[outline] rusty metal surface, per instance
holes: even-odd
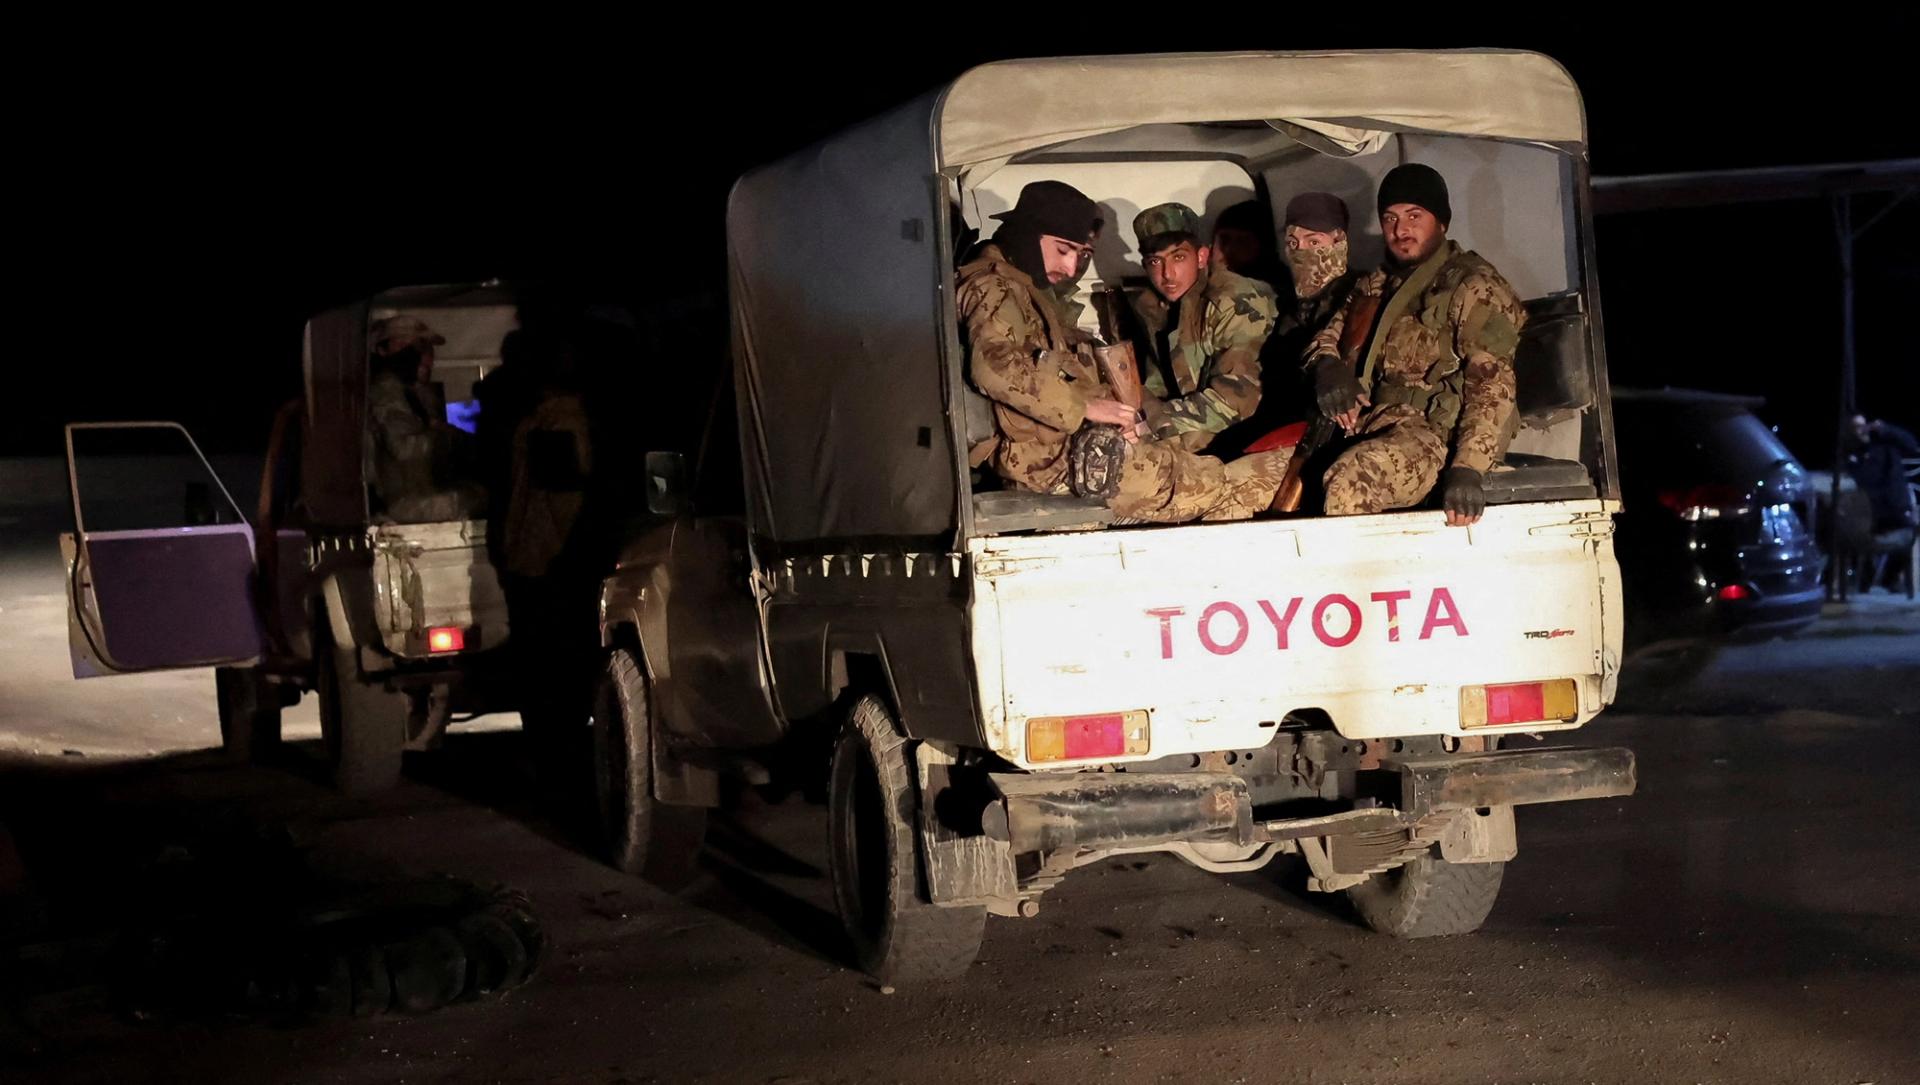
[[[1434,757],[1392,758],[1382,765],[1402,774],[1401,809],[1418,816],[1433,811],[1625,796],[1632,794],[1637,784],[1633,751],[1623,748],[1544,748]]]
[[[1076,847],[1133,846],[1179,840],[1236,839],[1251,822],[1246,783],[1237,776],[1209,773],[1163,774],[1125,773],[1081,773],[1060,776],[996,774],[991,780],[1005,798],[1009,832],[1014,852],[1052,851]]]

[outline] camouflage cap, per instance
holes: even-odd
[[[407,346],[417,345],[438,346],[446,343],[445,337],[436,333],[420,318],[402,315],[375,320],[369,327],[368,343],[370,350],[376,353],[389,353]]]
[[[1181,203],[1164,203],[1141,211],[1133,220],[1133,230],[1143,256],[1177,242],[1178,238],[1169,235],[1183,235],[1197,239],[1199,232],[1199,215]]]

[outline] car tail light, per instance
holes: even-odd
[[[1076,760],[1145,755],[1150,747],[1150,728],[1147,711],[1142,710],[1066,717],[1035,717],[1027,721],[1026,755],[1030,762]]]
[[[1551,721],[1569,721],[1577,718],[1579,710],[1578,686],[1573,679],[1556,679],[1539,682],[1465,686],[1460,690],[1460,721],[1463,728],[1471,728]]]
[[[1740,515],[1751,511],[1745,494],[1736,487],[1722,484],[1710,484],[1680,490],[1664,491],[1658,495],[1659,502],[1684,520],[1691,522]]]
[[[1752,591],[1742,584],[1726,584],[1717,590],[1716,597],[1724,601],[1736,601],[1752,597]]]
[[[457,627],[437,627],[429,629],[427,640],[429,652],[435,654],[462,651],[464,647],[464,631]]]

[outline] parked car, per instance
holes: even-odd
[[[1670,388],[1654,390],[1614,389],[1624,511],[1618,522],[1616,553],[1622,568],[1629,650],[1667,641],[1784,635],[1799,631],[1818,617],[1824,596],[1821,581],[1823,561],[1804,515],[1812,496],[1805,468],[1755,412],[1765,404],[1758,398]]]

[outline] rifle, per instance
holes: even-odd
[[[1305,436],[1296,444],[1269,509],[1274,512],[1292,513],[1297,511],[1304,493],[1303,472],[1307,463],[1335,438],[1339,429],[1332,420],[1316,410]],[[1353,302],[1339,342],[1339,357],[1350,366],[1356,364],[1361,350],[1370,338],[1384,296],[1376,294],[1357,297]]]
[[[1138,411],[1144,403],[1145,393],[1137,358],[1131,337],[1125,334],[1125,323],[1130,307],[1121,289],[1109,287],[1094,291],[1091,298],[1100,329],[1100,340],[1093,348],[1093,353],[1116,399]]]

